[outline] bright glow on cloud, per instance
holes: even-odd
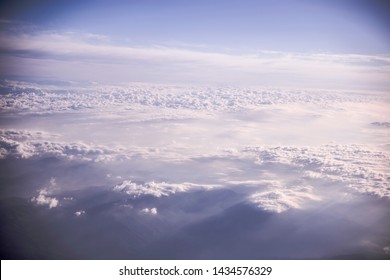
[[[148,195],[156,197],[168,196],[180,192],[184,192],[188,191],[192,189],[209,189],[213,187],[209,185],[200,185],[191,183],[187,183],[175,184],[162,182],[158,183],[153,181],[142,184],[138,184],[129,180],[126,180],[121,183],[116,185],[114,188],[115,191],[123,192],[135,198],[143,196],[148,196]]]
[[[270,163],[275,163],[287,166],[291,169],[298,169],[303,170],[302,179],[323,179],[346,184],[352,189],[358,192],[376,195],[380,197],[385,197],[390,198],[390,191],[388,187],[390,182],[387,175],[389,171],[390,156],[388,152],[371,150],[367,147],[356,145],[326,145],[318,148],[294,147],[249,147],[243,150],[249,154],[254,153],[258,157],[256,161],[261,167]]]
[[[292,208],[300,208],[310,201],[316,201],[321,200],[317,195],[312,194],[313,188],[310,186],[295,186],[288,188],[282,188],[274,186],[268,190],[257,192],[250,196],[250,201],[259,207],[267,211],[279,213],[286,211]]]

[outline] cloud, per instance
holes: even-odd
[[[170,145],[161,145],[151,141],[150,148],[145,143],[129,145],[124,139],[115,140],[115,144],[98,145],[87,141],[71,141],[68,135],[64,136],[43,131],[8,129],[0,129],[0,158],[22,158],[55,157],[70,160],[78,160],[126,165],[122,163],[136,158],[140,169],[150,168],[152,160],[157,165],[149,172],[165,172],[161,177],[142,178],[130,173],[114,173],[123,177],[134,175],[140,181],[126,180],[116,185],[115,189],[135,197],[147,195],[161,197],[198,188],[242,185],[251,187],[248,197],[259,205],[278,210],[292,208],[313,200],[295,189],[296,185],[322,185],[328,183],[341,186],[340,193],[349,192],[367,194],[390,199],[389,180],[390,153],[378,146],[364,144],[322,145],[305,147],[297,145],[277,145],[249,146],[243,149],[243,144],[235,139],[217,149],[221,138],[204,134],[205,128],[209,130],[207,120],[216,120],[215,124],[222,124],[221,118],[232,117],[237,123],[238,130],[228,129],[224,137],[234,137],[234,131],[253,137],[252,130],[260,123],[268,120],[267,129],[280,123],[277,114],[287,112],[306,124],[307,114],[299,114],[309,107],[310,113],[319,108],[326,108],[322,113],[332,115],[339,109],[349,111],[348,115],[360,113],[351,104],[361,110],[369,104],[383,109],[389,102],[388,96],[377,94],[348,93],[341,91],[300,91],[273,89],[226,87],[176,86],[134,84],[119,86],[109,86],[94,84],[79,86],[44,85],[7,81],[2,84],[7,93],[0,95],[1,108],[12,116],[16,111],[22,118],[38,112],[51,114],[49,120],[57,112],[64,116],[81,116],[86,123],[106,120],[109,125],[113,119],[118,125],[115,133],[122,136],[130,135],[121,130],[129,119],[143,129],[146,120],[153,120],[153,127],[160,128],[163,120],[195,118],[202,127],[198,135],[217,142],[206,153],[203,147],[187,145],[194,142],[176,141],[178,135],[182,136],[187,121],[180,122],[177,128],[163,131],[168,134],[167,139],[174,139]],[[379,112],[369,116],[370,120],[356,119],[366,129],[378,131],[388,125]],[[167,169],[178,167],[178,161],[185,164],[182,170],[189,168],[197,168],[205,178],[198,179],[186,170],[178,178]],[[267,180],[276,181],[275,192],[267,188]],[[240,127],[243,123],[253,125],[248,134]],[[270,197],[274,197],[276,205],[266,204]],[[214,161],[224,163],[220,165],[206,165]],[[260,120],[259,116],[263,117],[263,111],[271,114]],[[252,166],[249,170],[242,168],[241,164]],[[247,119],[237,119],[237,115],[244,115]],[[289,175],[300,182],[286,179]],[[379,128],[368,128],[370,123]],[[388,110],[381,109],[385,117]],[[121,171],[128,172],[125,167],[120,167]],[[42,196],[38,201],[45,201],[46,197]],[[262,115],[250,115],[260,111]],[[260,143],[256,140],[244,143]],[[200,127],[192,126],[191,131]],[[315,194],[323,199],[323,194]],[[372,122],[380,118],[381,122]],[[152,133],[161,133],[159,129]],[[268,178],[263,174],[271,174]],[[111,178],[110,186],[114,184]]]
[[[390,56],[347,54],[307,53],[292,53],[257,51],[250,53],[231,53],[204,51],[161,46],[146,47],[112,44],[104,35],[50,32],[46,32],[24,33],[14,35],[2,34],[0,38],[1,51],[4,57],[3,61],[9,66],[5,68],[11,74],[31,75],[36,74],[47,77],[55,75],[67,79],[103,81],[124,81],[139,80],[147,82],[175,82],[226,83],[227,79],[236,84],[253,84],[314,87],[359,87],[384,89],[389,87],[390,65]],[[17,65],[24,65],[23,69]]]
[[[251,173],[246,175],[251,177],[251,180],[233,180],[234,174],[219,176],[218,185],[208,185],[212,187],[225,188],[236,190],[247,196],[249,202],[265,210],[279,213],[296,208],[303,208],[321,200],[332,200],[342,197],[340,194],[352,193],[357,194],[372,195],[389,199],[390,195],[389,188],[388,166],[390,166],[390,155],[383,151],[377,151],[363,145],[326,145],[318,147],[271,146],[257,147],[248,147],[233,154],[218,154],[218,159],[225,162],[255,164],[261,175],[257,176]],[[206,185],[185,183],[175,184],[155,181],[140,183],[126,180],[114,187],[115,191],[123,192],[135,198],[145,196],[164,197],[180,192],[187,192],[193,189],[204,189]],[[328,190],[327,185],[337,186],[339,192],[335,193]]]
[[[145,208],[140,211],[143,214],[153,215],[157,215],[158,213],[157,208]]]
[[[59,202],[57,198],[56,198],[51,195],[52,189],[56,187],[56,182],[55,178],[51,178],[49,183],[48,186],[39,190],[38,195],[32,198],[31,201],[37,204],[38,205],[44,206],[48,206],[50,209],[59,206]]]
[[[78,210],[80,211],[77,211],[73,214],[77,217],[78,217],[85,214],[86,212],[83,210]]]
[[[323,145],[318,147],[303,147],[285,146],[271,147],[267,146],[263,147],[248,147],[243,150],[243,154],[248,156],[252,155],[256,155],[256,163],[261,166],[266,166],[270,163],[286,165],[290,170],[298,170],[301,175],[301,179],[318,179],[342,183],[356,192],[390,198],[390,179],[387,174],[389,174],[390,158],[390,154],[386,152],[369,146],[359,145]]]
[[[51,134],[41,131],[11,130],[4,130],[4,129],[0,131],[0,159],[12,157],[25,159],[35,157],[51,157],[66,158],[72,160],[82,160],[99,162],[100,161],[107,161],[124,156],[120,148],[114,149],[98,145],[90,145],[80,142],[67,143],[55,141],[60,135]]]
[[[215,186],[209,185],[204,185],[189,183],[186,182],[178,184],[162,182],[154,182],[154,181],[143,183],[136,183],[129,180],[126,180],[119,184],[114,187],[114,191],[122,192],[127,194],[135,198],[146,196],[151,196],[158,197],[169,196],[181,192],[186,192],[195,189],[210,189]]]
[[[371,125],[379,127],[390,128],[390,122],[372,122]]]
[[[36,203],[38,205],[45,205],[49,206],[50,209],[53,208],[57,207],[59,205],[59,201],[56,198],[48,196],[49,192],[45,189],[41,189],[43,190],[40,190],[38,196],[32,198],[31,201]]]
[[[340,184],[345,187],[342,192],[351,191],[358,193],[373,195],[390,199],[389,180],[390,153],[368,145],[324,145],[308,147],[292,146],[277,146],[267,145],[258,147],[254,146],[228,151],[216,151],[209,154],[205,154],[197,150],[181,150],[174,146],[164,149],[153,149],[146,147],[129,146],[125,147],[113,145],[109,146],[88,144],[81,142],[64,142],[56,139],[60,136],[42,131],[10,130],[2,129],[0,133],[0,155],[2,159],[15,157],[23,159],[38,157],[55,157],[70,160],[77,160],[97,162],[120,162],[133,159],[144,160],[146,165],[149,160],[175,165],[178,161],[197,168],[197,164],[203,164],[211,159],[226,162],[229,166],[234,167],[245,176],[245,170],[241,170],[237,164],[241,163],[255,166],[263,175],[259,177],[251,173],[239,180],[234,177],[237,172],[230,173],[226,171],[222,174],[210,174],[211,171],[204,170],[205,178],[210,178],[209,182],[203,180],[201,184],[185,182],[186,178],[180,178],[180,183],[160,182],[156,181],[138,182],[130,180],[125,180],[114,187],[116,191],[123,192],[134,197],[149,195],[157,197],[167,196],[180,192],[185,192],[195,189],[207,189],[224,186],[250,186],[253,193],[261,191],[257,195],[258,200],[271,195],[283,198],[290,194],[283,188],[297,185],[292,181],[288,181],[283,170],[288,170],[304,184],[311,185],[320,182],[327,182]],[[272,185],[283,193],[262,193],[265,187]],[[291,205],[299,203],[301,196],[296,196]],[[40,201],[45,201],[45,195],[43,191]],[[178,179],[174,176],[169,178],[173,180]]]
[[[37,141],[44,141],[45,138],[55,138],[58,136],[54,134],[48,134],[44,132],[40,131],[15,130],[9,129],[0,129],[0,159],[3,159],[9,156],[13,156],[19,158],[30,158],[36,154],[36,150],[30,142],[33,138]]]
[[[290,209],[298,209],[303,208],[313,202],[322,200],[321,195],[315,193],[315,187],[305,184],[297,185],[295,181],[290,181],[283,177],[279,176],[281,178],[275,179],[245,180],[239,181],[233,180],[226,182],[234,188],[236,187],[240,187],[241,191],[249,193],[247,198],[250,203],[266,211],[280,213],[284,212]],[[268,171],[272,173],[272,169]],[[263,177],[267,176],[263,173]]]
[[[312,201],[317,201],[321,200],[319,196],[313,194],[313,187],[309,186],[293,186],[286,188],[271,188],[260,192],[256,192],[249,197],[250,202],[254,204],[260,208],[267,211],[279,213],[286,211],[293,208],[302,208],[306,204]]]
[[[129,110],[142,109],[148,107],[153,110],[148,115],[142,114],[136,119],[141,122],[143,117],[175,118],[198,117],[202,116],[199,112],[228,112],[280,104],[317,104],[326,105],[350,102],[361,103],[380,101],[388,103],[389,99],[384,95],[370,95],[358,93],[349,93],[333,91],[309,90],[300,90],[298,94],[295,90],[262,88],[247,89],[238,87],[218,87],[153,85],[141,84],[129,84],[117,86],[88,84],[84,85],[64,86],[42,85],[31,83],[22,83],[14,81],[5,81],[1,86],[6,93],[0,96],[0,104],[5,112],[12,112],[42,114],[70,112],[85,112],[89,113],[98,111],[107,113],[99,117],[109,117],[111,112],[129,112]]]

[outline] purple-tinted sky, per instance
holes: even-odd
[[[288,0],[272,1],[267,0],[221,1],[181,1],[177,0],[159,1],[146,0],[86,1],[3,1],[0,15],[1,23],[2,77],[35,77],[51,79],[123,82],[141,81],[152,82],[257,84],[261,85],[375,89],[389,89],[390,45],[390,10],[385,1],[322,1]]]

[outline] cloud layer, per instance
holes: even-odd
[[[384,94],[366,94],[355,92],[312,90],[293,90],[265,88],[213,87],[179,86],[136,84],[131,84],[120,86],[96,85],[91,84],[87,85],[53,86],[41,85],[30,83],[11,81],[4,81],[1,86],[1,90],[5,93],[0,96],[0,104],[5,111],[44,114],[56,112],[82,111],[93,113],[104,111],[113,111],[118,112],[145,107],[164,109],[185,109],[197,111],[234,111],[246,109],[255,109],[271,105],[286,104],[318,105],[322,107],[330,105],[350,102],[357,103],[375,102],[390,103],[389,97]]]
[[[107,170],[106,184],[117,193],[129,196],[136,200],[146,197],[163,198],[196,190],[229,189],[240,194],[243,201],[267,211],[280,213],[293,209],[302,209],[334,198],[334,192],[341,198],[345,194],[363,194],[388,199],[390,195],[389,188],[390,156],[386,148],[388,115],[386,106],[389,102],[387,95],[337,91],[321,91],[220,87],[178,86],[136,84],[117,86],[108,86],[92,84],[44,85],[23,82],[5,81],[2,86],[3,93],[0,97],[4,116],[16,116],[22,120],[31,117],[31,123],[37,122],[37,130],[4,128],[0,130],[0,160],[26,159],[35,160],[54,158],[66,161],[99,164]],[[348,133],[342,138],[343,144],[324,144],[323,140],[310,145],[303,145],[301,139],[311,135],[300,135],[308,132],[299,128],[304,124],[318,133],[336,125],[337,129],[330,130],[337,133],[366,131],[367,135],[377,137],[381,146],[362,139],[355,145]],[[33,199],[35,203],[53,208],[59,206],[59,200],[43,187]],[[281,139],[288,138],[289,131],[298,128],[297,140],[273,145],[279,135]],[[344,118],[349,117],[352,121],[329,124],[340,116]],[[74,215],[79,216],[86,210],[73,209]],[[267,144],[264,140],[268,133],[271,140]]]
[[[268,85],[291,86],[326,88],[343,88],[388,89],[390,59],[389,56],[349,54],[310,53],[304,54],[257,50],[247,53],[232,53],[158,46],[132,46],[110,42],[105,36],[95,35],[93,41],[90,34],[65,33],[47,32],[23,33],[15,35],[4,33],[0,35],[0,42],[3,60],[4,69],[8,69],[2,75],[24,75],[42,78],[56,77],[56,79],[123,82],[135,81],[152,82],[185,82],[209,84],[226,84],[228,80],[230,84],[247,85]]]

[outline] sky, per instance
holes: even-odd
[[[273,86],[367,90],[390,90],[390,8],[386,1],[347,0],[335,1],[278,0],[208,1],[153,0],[71,1],[20,0],[2,2],[0,15],[1,77],[9,79],[84,81],[108,83],[138,82]]]
[[[5,0],[0,3],[0,171],[0,259],[356,259],[390,259],[390,254],[390,26],[390,13],[386,1],[368,0],[207,0],[131,0],[91,1]]]

